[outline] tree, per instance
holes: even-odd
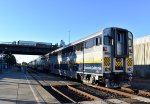
[[[65,43],[62,39],[60,42],[60,47],[64,47],[65,45]]]
[[[27,66],[29,64],[26,62],[22,62],[22,66]]]
[[[16,59],[14,55],[10,54],[6,54],[5,53],[4,58],[5,63],[12,65],[15,65],[16,63]]]

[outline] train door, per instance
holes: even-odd
[[[125,34],[121,33],[115,34],[117,35],[116,38],[117,38],[116,40],[117,42],[116,41],[117,45],[117,55],[123,55],[124,43],[124,36],[123,35]]]
[[[125,58],[127,55],[127,44],[126,46],[127,38],[127,32],[122,30],[116,30],[114,36],[115,34],[114,38],[115,42],[114,47],[115,55],[113,56],[115,56],[113,60],[113,64],[114,62],[113,67],[113,71],[116,72],[124,72],[125,70]]]

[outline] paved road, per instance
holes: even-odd
[[[17,71],[15,68],[14,70],[10,69],[6,71],[5,71],[1,74],[0,75],[0,104],[39,104],[44,103],[37,95],[35,90],[34,89],[33,85],[31,84],[30,83],[31,80],[29,76],[23,73],[25,72],[21,71]]]

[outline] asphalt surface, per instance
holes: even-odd
[[[31,79],[29,75],[24,73],[24,71],[23,70],[19,70],[14,68],[15,69],[9,69],[2,71],[4,72],[0,74],[0,104],[43,104],[45,103],[41,97],[40,97],[35,89],[31,83]]]

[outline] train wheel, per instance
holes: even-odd
[[[82,77],[80,74],[77,74],[77,79],[79,82],[83,82]]]
[[[95,77],[91,75],[90,80],[91,85],[92,84],[96,84],[96,82]]]
[[[115,87],[115,83],[116,82],[112,81],[110,83],[111,88],[114,88]]]
[[[137,94],[139,93],[139,90],[137,89],[133,89],[134,93]]]
[[[110,83],[109,79],[105,79],[104,84],[105,87],[110,87],[111,86]]]
[[[108,81],[106,84],[105,82],[105,87],[110,87],[110,83]]]

